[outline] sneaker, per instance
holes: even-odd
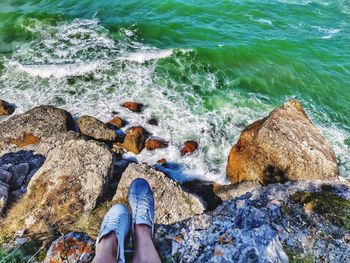
[[[131,207],[132,213],[132,231],[134,234],[134,228],[136,224],[144,224],[149,226],[152,230],[152,235],[154,231],[154,198],[153,193],[147,181],[141,178],[138,178],[133,181],[129,189],[129,193],[128,197],[129,203]]]
[[[117,204],[110,208],[103,220],[97,240],[96,245],[100,242],[103,237],[114,231],[117,241],[118,245],[118,262],[125,262],[124,244],[125,238],[128,233],[130,229],[130,214],[128,209],[125,205]]]

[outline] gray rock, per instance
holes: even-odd
[[[1,182],[0,183],[0,214],[2,213],[6,205],[8,198],[8,192],[9,188],[8,184]]]
[[[56,108],[52,106],[38,106],[22,114],[16,115],[3,122],[0,127],[0,152],[4,152],[15,149],[27,144],[26,142],[23,142],[21,146],[9,142],[15,140],[23,140],[26,135],[34,136],[41,142],[55,134],[62,132],[66,132],[74,129],[74,123],[71,114],[64,110]]]
[[[112,152],[104,146],[93,141],[77,140],[71,140],[62,145],[58,146],[49,153],[48,157],[42,167],[37,171],[28,185],[27,194],[18,202],[14,205],[20,207],[23,214],[19,215],[13,215],[9,212],[8,218],[16,218],[7,224],[18,224],[17,219],[26,218],[25,227],[34,231],[48,231],[50,227],[59,224],[62,228],[65,224],[69,224],[75,219],[85,212],[90,211],[96,207],[97,200],[105,193],[112,175],[113,163],[114,160]],[[35,227],[39,225],[43,228]]]
[[[2,169],[0,169],[0,181],[2,181],[4,183],[9,183],[10,179],[11,181],[12,175],[9,171]]]
[[[106,124],[99,120],[91,116],[82,116],[78,118],[77,123],[81,133],[82,134],[97,140],[106,141],[115,141],[117,138],[116,132],[112,129],[108,128]]]
[[[119,183],[116,194],[112,200],[116,203],[122,203],[127,204],[128,189],[133,180],[137,178],[143,178],[147,180],[154,192],[155,202],[155,222],[162,224],[170,224],[190,217],[194,215],[204,213],[205,208],[201,201],[195,196],[184,191],[179,184],[161,172],[155,170],[147,164],[137,164],[131,163],[123,174]]]
[[[27,163],[20,163],[22,164],[15,165],[11,167],[12,178],[10,182],[10,185],[11,189],[18,189],[22,186],[29,171],[29,164]]]
[[[288,262],[290,257],[295,257],[293,262],[298,262],[304,259],[314,262],[350,262],[350,249],[346,241],[346,236],[348,232],[345,227],[327,219],[329,213],[321,214],[316,211],[310,212],[306,211],[307,207],[301,203],[296,202],[290,197],[299,192],[324,193],[339,196],[350,206],[350,184],[335,182],[307,181],[298,183],[274,184],[257,189],[231,200],[225,202],[212,212],[208,212],[171,225],[157,225],[155,233],[156,245],[164,261],[169,262]]]
[[[27,191],[27,188],[24,186],[21,187],[21,188],[11,192],[11,197],[13,200],[17,200],[21,198]]]

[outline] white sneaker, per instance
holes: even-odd
[[[125,262],[125,257],[124,244],[125,238],[128,233],[130,229],[130,214],[128,209],[125,205],[117,204],[110,208],[105,216],[100,229],[99,235],[96,242],[96,246],[100,242],[103,237],[114,231],[117,241],[118,245],[118,262]]]

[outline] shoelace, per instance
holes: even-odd
[[[150,221],[150,223],[153,223],[152,213],[151,212],[149,202],[149,196],[148,194],[146,195],[141,195],[143,196],[137,195],[135,195],[136,205],[135,203],[135,208],[136,208],[133,216],[135,221],[136,219],[136,215],[147,221]]]

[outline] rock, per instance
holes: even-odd
[[[168,142],[163,140],[157,139],[151,138],[153,139],[148,139],[145,144],[146,149],[150,151],[151,151],[161,148],[167,148],[168,146]]]
[[[149,125],[158,126],[158,121],[156,119],[152,118],[147,121],[147,122]]]
[[[81,133],[82,134],[97,140],[104,141],[115,141],[117,138],[116,132],[112,129],[108,128],[106,124],[99,120],[91,116],[82,116],[78,118],[77,123]]]
[[[5,183],[1,182],[0,183],[0,214],[2,213],[6,205],[8,199],[8,195],[9,185]]]
[[[159,160],[158,159],[157,163],[162,164],[166,164],[167,162],[168,161],[164,158],[163,158]]]
[[[95,253],[95,241],[85,234],[80,232],[71,232],[54,241],[51,245],[46,255],[45,263],[65,262],[76,263],[89,263],[93,260]]]
[[[37,137],[32,134],[26,134],[26,132],[23,136],[23,138],[17,139],[11,139],[10,142],[12,144],[14,144],[21,148],[26,146],[34,144],[38,144],[40,142],[40,138]]]
[[[271,112],[266,118],[257,121],[247,127],[242,133],[237,143],[232,148],[228,158],[227,169],[227,176],[232,183],[238,183],[244,180],[256,180],[266,185],[270,183],[283,182],[287,180],[329,179],[338,177],[338,168],[335,153],[316,127],[311,122],[304,111],[300,102],[295,100],[290,100],[280,107]]]
[[[125,126],[126,122],[126,121],[121,118],[122,117],[117,116],[115,117],[109,121],[108,122],[107,124],[111,125],[116,128],[119,129]]]
[[[140,103],[134,102],[125,102],[121,105],[124,107],[130,110],[131,111],[139,113],[142,112],[144,105]]]
[[[22,186],[21,188],[11,192],[11,197],[13,200],[17,200],[21,198],[27,191],[26,187]]]
[[[74,123],[71,114],[64,110],[56,108],[52,106],[38,106],[24,113],[13,116],[9,119],[1,123],[0,130],[0,152],[19,147],[15,144],[11,144],[10,141],[15,142],[25,142],[33,140],[39,140],[43,142],[59,133],[66,132],[74,129]],[[20,147],[23,147],[23,143],[20,143]]]
[[[284,184],[271,184],[266,187],[261,187],[236,198],[225,202],[214,210],[170,225],[158,225],[155,231],[155,238],[156,246],[164,262],[287,262],[291,261],[296,262],[348,262],[350,258],[349,247],[345,240],[349,227],[349,215],[348,210],[350,206],[350,186],[334,182],[314,181],[305,181],[303,182],[288,182]],[[304,210],[308,204],[315,209],[311,213]]]
[[[148,132],[142,127],[140,126],[136,126],[138,127],[132,127],[127,130],[125,136],[123,143],[117,143],[117,146],[119,146],[123,148],[128,151],[138,154],[144,149],[146,140],[148,136]]]
[[[143,178],[147,180],[154,192],[155,204],[155,222],[158,224],[170,224],[190,217],[196,214],[200,214],[204,212],[205,208],[199,199],[193,195],[183,191],[183,190],[179,184],[161,172],[157,171],[145,164],[129,164],[128,168],[124,172],[119,183],[116,194],[113,199],[113,203],[122,203],[127,204],[128,189],[133,180],[137,178]]]
[[[18,202],[14,206],[10,211],[4,223],[11,229],[13,225],[18,229],[21,224],[33,232],[50,232],[53,227],[58,227],[64,232],[72,222],[79,217],[82,213],[90,211],[96,207],[97,200],[103,196],[107,189],[112,176],[113,164],[114,159],[112,153],[104,146],[93,141],[77,140],[72,140],[58,146],[49,153],[48,157],[43,165],[35,174],[29,184],[27,190],[27,194]],[[21,223],[22,218],[26,218],[25,222]]]
[[[186,141],[184,145],[181,150],[181,156],[186,156],[184,155],[190,154],[194,152],[198,149],[198,143],[195,141]]]
[[[12,177],[12,174],[8,171],[0,168],[0,181],[4,183],[8,184]]]
[[[15,111],[15,107],[10,104],[9,103],[5,101],[0,99],[0,116],[3,116],[10,115]]]
[[[27,175],[29,171],[29,164],[27,163],[20,163],[22,164],[15,165],[11,167],[12,178],[11,179],[10,184],[10,188],[15,190],[20,188],[24,182]]]

